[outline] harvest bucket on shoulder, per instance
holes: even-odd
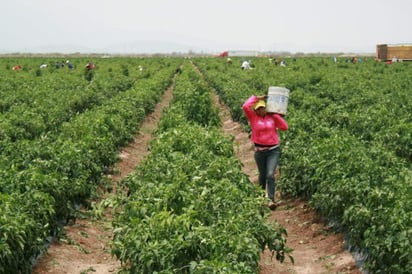
[[[282,87],[271,86],[268,91],[267,104],[266,108],[267,112],[273,113],[277,113],[281,114],[286,115],[288,102],[289,94],[289,89]]]

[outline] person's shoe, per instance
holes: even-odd
[[[268,205],[269,209],[274,210],[275,210],[277,206],[275,202],[271,201],[270,201]]]

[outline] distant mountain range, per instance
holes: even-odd
[[[25,46],[13,49],[0,49],[0,53],[4,54],[7,53],[106,53],[121,54],[144,53],[150,54],[163,53],[176,53],[199,52],[212,52],[212,50],[184,44],[161,41],[135,41],[128,43],[114,43],[106,45],[87,46],[76,44],[59,44],[35,46],[36,47]]]
[[[105,45],[94,45],[92,46],[76,44],[58,44],[35,46],[23,46],[12,49],[0,49],[0,54],[82,54],[149,54],[184,54],[188,53],[203,54],[209,54],[216,55],[229,50],[235,50],[239,51],[243,50],[235,47],[225,48],[221,46],[222,48],[215,47],[214,49],[197,45],[189,45],[184,43],[180,43],[163,41],[131,41],[133,42],[117,43],[109,43]],[[332,52],[324,53],[320,52],[308,53],[302,53],[305,55],[325,55],[331,55],[335,54],[342,55],[346,54],[353,55],[374,56],[374,52],[369,53],[363,52]],[[293,55],[292,53],[286,50],[281,51],[259,50],[248,49],[250,52],[251,50],[265,54]]]

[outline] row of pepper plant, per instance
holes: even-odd
[[[166,88],[170,85],[174,74],[182,60],[177,59],[135,58],[119,58],[99,59],[91,77],[85,77],[86,72],[81,64],[86,63],[86,59],[79,58],[71,60],[76,65],[74,69],[56,69],[51,67],[40,71],[34,68],[44,62],[54,62],[43,58],[1,58],[0,62],[1,84],[1,108],[0,173],[2,179],[0,183],[0,273],[29,273],[38,256],[47,248],[47,244],[67,220],[73,216],[77,207],[81,204],[87,205],[88,199],[94,195],[97,187],[104,182],[105,175],[118,159],[117,153],[119,148],[132,140],[145,116],[152,111]],[[16,63],[22,64],[24,69],[17,71],[9,69]],[[143,66],[143,71],[138,69],[139,64]]]
[[[406,62],[389,65],[366,57],[357,63],[347,62],[346,58],[338,58],[337,64],[328,58],[287,58],[287,67],[276,66],[266,58],[250,58],[256,68],[244,71],[240,69],[241,58],[233,58],[232,66],[223,59],[198,59],[194,61],[225,103],[231,108],[232,116],[243,124],[246,130],[250,130],[240,106],[252,94],[266,94],[269,86],[283,86],[290,89],[287,119],[291,129],[281,135],[282,142],[281,178],[277,185],[284,196],[298,196],[306,198],[319,213],[338,230],[344,232],[348,239],[348,248],[357,254],[358,262],[364,270],[373,273],[412,273],[412,184],[411,162],[412,158],[412,85],[412,64]]]
[[[290,249],[286,245],[286,236],[285,229],[276,223],[270,225],[266,219],[269,210],[263,205],[264,199],[263,191],[256,187],[241,170],[241,162],[235,157],[233,142],[235,138],[226,136],[221,130],[219,111],[212,99],[211,89],[187,60],[183,66],[182,73],[176,78],[171,105],[164,110],[153,140],[149,146],[150,152],[134,171],[121,182],[124,187],[118,196],[114,224],[113,254],[122,261],[123,268],[121,273],[259,273],[260,254],[266,247],[270,249],[276,259],[282,261],[289,256]]]

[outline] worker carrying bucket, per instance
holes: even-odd
[[[289,95],[289,89],[283,87],[271,86],[268,90],[267,102],[266,111],[269,113],[280,113],[278,114],[286,115]]]

